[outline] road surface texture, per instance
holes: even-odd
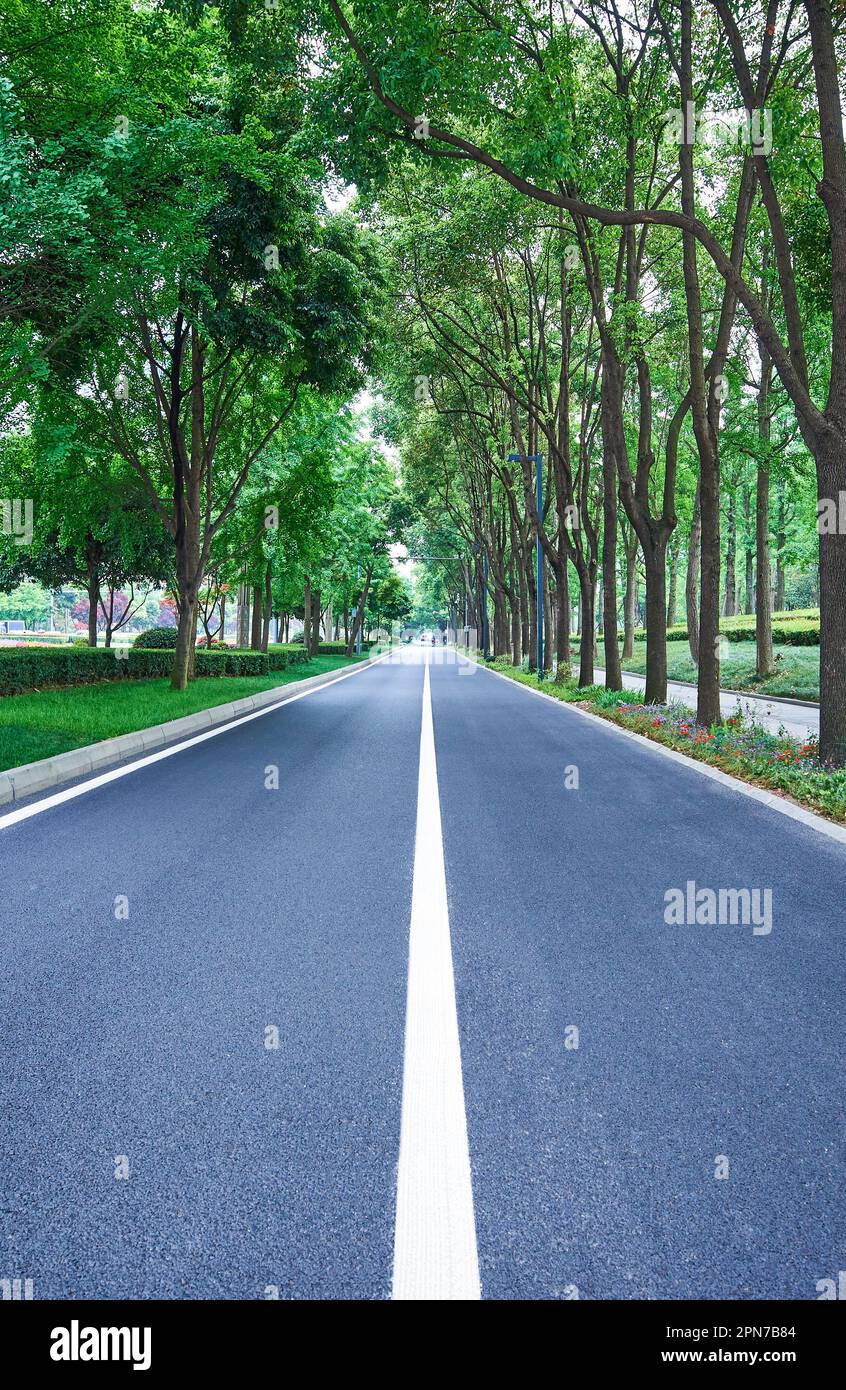
[[[761,726],[777,734],[782,728],[791,736],[804,739],[810,734],[819,735],[819,705],[813,703],[721,690],[720,703],[723,715],[733,715],[739,708],[750,713]],[[668,699],[696,708],[696,687],[688,683],[668,682]],[[624,687],[637,690],[645,690],[645,677],[634,673],[622,672]],[[597,684],[604,684],[605,670],[597,666],[594,675]]]
[[[809,1298],[842,1267],[846,1229],[843,1128],[843,846],[562,706],[453,656],[416,649],[374,666],[20,820],[0,816],[3,1064],[0,1082],[0,1278],[33,1280],[34,1298],[518,1298]],[[667,924],[664,895],[693,881],[697,888],[770,890],[773,908],[746,925]]]

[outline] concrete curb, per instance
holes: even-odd
[[[336,673],[331,671],[297,681],[291,681],[236,701],[206,709],[156,726],[101,741],[57,756],[0,772],[0,805],[19,802],[23,799],[130,758],[147,753],[227,722],[244,714],[277,703],[289,693],[298,693],[331,680]],[[379,657],[368,657],[349,669],[360,669],[373,664]]]
[[[720,769],[691,757],[632,730],[626,729],[596,713],[581,709],[575,704],[557,699],[543,691],[516,680],[465,655],[463,659],[471,661],[483,671],[506,681],[512,686],[539,697],[594,723],[617,735],[635,742],[640,746],[696,772],[724,786],[806,826],[830,840],[846,846],[846,827],[744,780],[734,777]]]
[[[807,708],[819,712],[820,706],[819,702],[784,696],[767,694],[754,691],[739,691],[721,687],[720,695],[734,696],[739,700],[751,699],[764,704],[785,704],[801,708]],[[695,683],[669,677],[668,685],[682,686],[692,691],[696,691],[697,687]],[[645,677],[638,672],[624,671],[623,676],[627,675],[645,681]],[[595,674],[604,676],[606,670],[599,666],[594,666]]]

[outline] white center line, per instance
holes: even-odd
[[[392,1297],[396,1300],[479,1300],[481,1295],[447,899],[428,661],[424,673],[416,835],[410,934],[403,1091]]]

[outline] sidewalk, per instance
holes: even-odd
[[[740,705],[744,710],[748,709],[762,726],[774,733],[782,727],[793,736],[804,739],[809,733],[819,734],[819,705],[738,692],[721,691],[721,709],[726,716],[734,713]],[[668,698],[696,707],[696,688],[694,684],[679,682],[668,682]],[[645,688],[645,677],[629,672],[623,672],[623,683],[626,688],[638,690]],[[595,671],[595,681],[599,684],[603,683],[605,678],[604,668],[596,666]]]

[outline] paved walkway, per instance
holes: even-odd
[[[740,703],[742,708],[750,710],[761,725],[775,733],[783,727],[794,737],[805,738],[809,732],[819,733],[819,706],[802,704],[771,697],[724,691],[721,694],[721,708],[724,714],[733,714]],[[668,682],[668,693],[670,697],[696,707],[696,686],[681,682]],[[645,677],[629,672],[623,672],[623,682],[627,689],[645,689]],[[595,667],[595,680],[600,683],[604,682],[605,672],[602,667]]]

